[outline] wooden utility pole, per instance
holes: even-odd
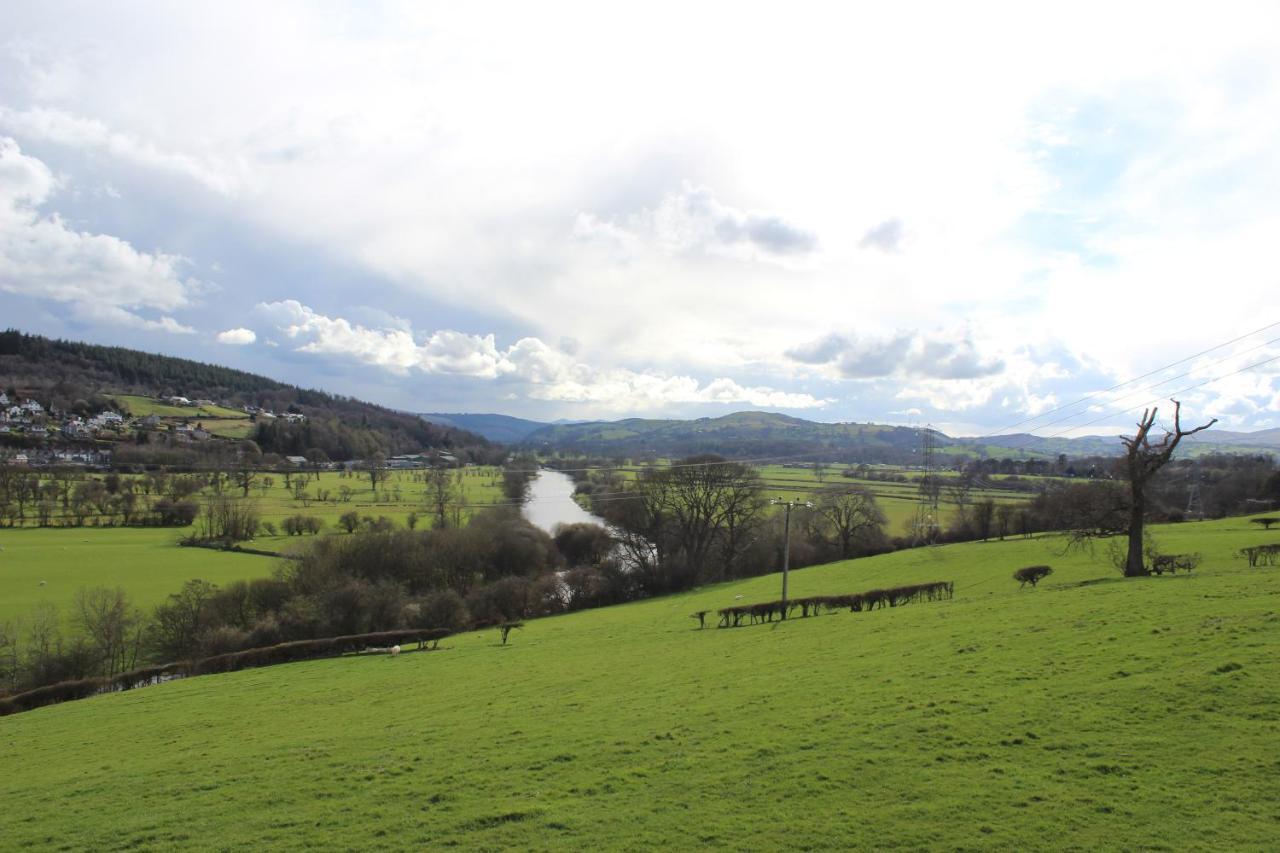
[[[815,505],[811,502],[798,503],[790,500],[784,500],[779,498],[769,501],[774,505],[782,505],[786,507],[784,527],[784,562],[782,574],[782,592],[781,596],[782,606],[782,618],[786,620],[787,614],[788,583],[789,567],[789,545],[790,517],[792,509],[799,505],[811,509]]]

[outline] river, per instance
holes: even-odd
[[[568,475],[549,469],[541,469],[538,474],[530,483],[529,496],[523,507],[523,514],[533,524],[551,534],[557,524],[590,523],[605,526],[605,521],[585,510],[573,500],[574,482]]]

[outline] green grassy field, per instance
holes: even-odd
[[[816,500],[822,489],[857,486],[873,493],[888,522],[887,532],[891,535],[909,534],[919,502],[919,487],[915,480],[905,483],[843,477],[839,471],[845,466],[830,466],[821,480],[811,467],[800,468],[777,465],[760,466],[760,475],[770,496],[801,501]],[[1032,495],[997,488],[979,489],[975,488],[970,495],[971,501],[993,499],[997,504],[1029,501]],[[944,487],[939,504],[939,524],[945,527],[954,519],[957,507]],[[883,470],[902,471],[884,466]],[[998,477],[993,482],[998,484]]]
[[[267,576],[275,563],[269,558],[179,546],[176,542],[192,528],[85,527],[0,529],[0,621],[27,616],[42,599],[58,605],[68,617],[76,589],[82,586],[122,586],[135,604],[147,608],[164,600],[188,579],[201,578],[216,583]],[[257,507],[262,518],[278,525],[285,517],[300,514],[323,518],[328,534],[339,534],[338,517],[353,510],[363,516],[387,516],[403,527],[411,511],[426,516],[423,499],[425,484],[408,471],[392,472],[375,497],[367,476],[342,477],[333,471],[308,480],[307,492],[313,498],[322,488],[334,493],[332,501],[309,500],[308,506],[294,499],[281,474],[262,474],[247,498]],[[461,481],[463,498],[470,506],[504,501],[495,468],[466,468]],[[263,535],[245,545],[276,552],[310,540],[310,536]],[[349,502],[336,498],[342,484],[353,490]],[[229,496],[243,495],[239,489],[225,489]]]
[[[911,581],[955,580],[956,600],[729,630],[695,630],[691,611],[777,597],[777,576],[712,587],[678,596],[531,622],[503,648],[492,631],[454,637],[435,652],[348,658],[206,677],[51,707],[0,720],[0,847],[81,850],[131,847],[416,849],[456,846],[484,849],[896,848],[931,849],[1273,849],[1280,820],[1275,781],[1280,765],[1280,569],[1249,569],[1234,550],[1277,538],[1234,519],[1155,529],[1167,552],[1201,551],[1205,563],[1191,576],[1122,580],[1096,556],[1061,556],[1055,538],[934,547],[802,570],[791,575],[794,595],[846,592]],[[1009,572],[1038,561],[1052,563],[1056,573],[1036,589],[1019,590]]]
[[[354,510],[362,515],[387,516],[402,526],[410,513],[426,515],[426,484],[423,471],[389,471],[375,494],[367,475],[357,472],[345,477],[340,472],[325,472],[310,476],[306,486],[307,501],[296,501],[282,473],[262,473],[248,494],[263,518],[277,523],[285,517],[300,514],[321,517],[333,529],[341,515]],[[461,502],[469,507],[505,502],[500,471],[493,467],[476,466],[455,471],[455,476],[459,475]],[[228,487],[224,492],[230,496],[243,496],[242,490]],[[342,500],[341,494],[343,487],[351,490],[350,500]],[[323,501],[315,498],[325,491],[330,499]],[[473,510],[464,509],[463,516],[468,518]],[[208,497],[208,489],[200,495]]]
[[[199,407],[189,406],[174,406],[152,398],[128,395],[115,395],[113,399],[123,412],[134,417],[144,417],[153,414],[163,418],[191,419],[208,418],[235,419],[247,421],[249,416],[241,410],[228,408],[216,405]]]
[[[177,546],[180,531],[172,529],[140,528],[81,528],[73,529],[0,529],[0,622],[28,616],[41,600],[56,604],[68,619],[76,588],[96,586],[124,587],[133,603],[148,609],[179,589],[187,579],[201,578],[218,584],[269,575],[275,562],[269,558]]]

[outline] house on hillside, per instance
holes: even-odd
[[[9,465],[20,466],[27,466],[29,462],[27,454],[19,453],[12,457],[9,461]]]
[[[29,399],[21,404],[20,408],[26,411],[29,415],[33,416],[43,414],[44,410],[40,403],[31,399]]]
[[[167,398],[167,402],[171,405],[176,406],[188,406],[192,405],[191,400],[183,396],[171,396]]]
[[[140,419],[139,423],[142,428],[147,429],[157,429],[161,426],[162,420],[158,415],[150,414]]]
[[[198,399],[194,401],[194,405],[198,407],[211,407],[215,405],[214,401],[207,399]]]
[[[5,392],[0,391],[0,407],[7,407],[10,402],[8,397]]]
[[[290,455],[285,457],[285,461],[295,466],[301,467],[306,465],[309,461],[303,456]]]
[[[89,425],[77,418],[73,418],[62,425],[61,430],[65,437],[76,439],[81,439],[91,437],[92,431]]]

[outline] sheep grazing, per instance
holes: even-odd
[[[393,645],[389,650],[389,654],[394,657],[399,655],[401,651],[401,647],[398,645]]]

